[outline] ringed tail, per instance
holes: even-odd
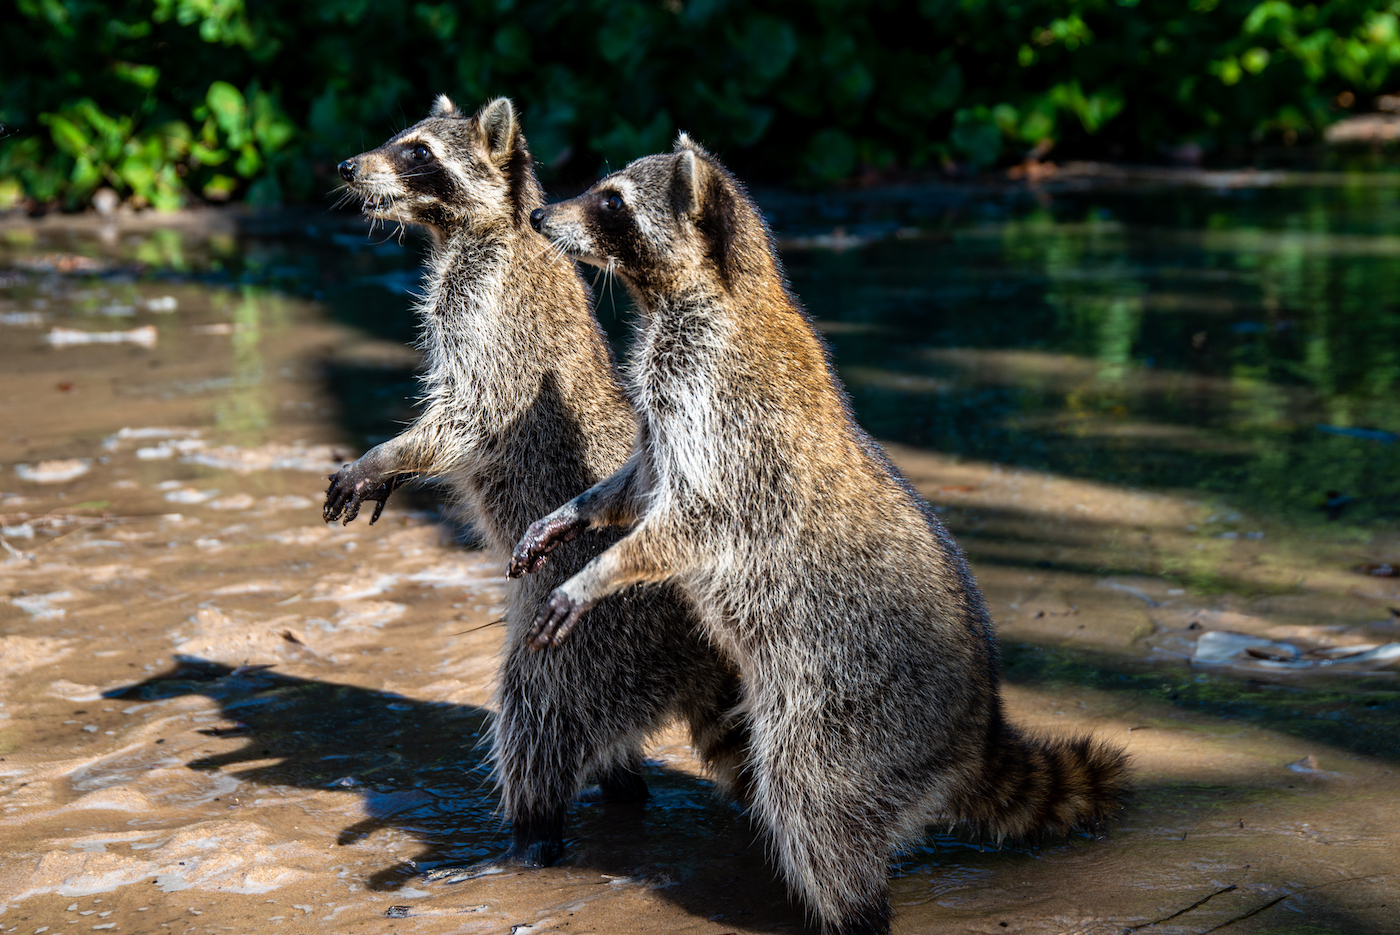
[[[1130,758],[1120,746],[1089,735],[1055,738],[1031,736],[1003,721],[989,732],[981,777],[952,802],[952,816],[966,822],[983,835],[996,840],[1037,840],[1047,835],[1066,836],[1077,830],[1098,832],[1121,811],[1130,792]]]

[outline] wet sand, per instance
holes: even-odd
[[[261,289],[131,273],[99,278],[45,238],[10,238],[1,297],[0,383],[0,930],[89,932],[756,933],[809,931],[772,873],[745,814],[716,797],[677,730],[649,746],[647,806],[578,806],[562,866],[446,884],[424,882],[420,870],[468,864],[503,850],[506,840],[480,745],[500,642],[504,557],[477,550],[427,493],[398,497],[376,526],[325,527],[319,516],[324,474],[353,451],[323,373],[335,361],[406,363],[405,348],[329,320],[320,304]],[[1399,640],[1400,579],[1359,575],[1351,567],[1366,556],[1400,559],[1400,536],[1299,531],[1179,492],[1136,490],[892,446],[891,453],[968,549],[1006,644],[1009,706],[1014,719],[1050,733],[1093,731],[1126,745],[1136,762],[1138,795],[1106,837],[999,848],[939,832],[898,860],[892,880],[896,933],[1400,932],[1400,760],[1394,670],[1339,676],[1190,666],[1186,658],[1200,632],[1227,631],[1320,647]],[[86,332],[155,328],[156,342],[49,347],[43,338],[77,307]]]

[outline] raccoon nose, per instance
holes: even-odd
[[[545,213],[545,208],[537,208],[531,212],[529,218],[532,228],[540,232]]]
[[[353,182],[357,169],[357,167],[353,160],[345,160],[338,164],[338,173],[345,182]]]

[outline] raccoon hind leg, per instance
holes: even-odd
[[[642,758],[640,750],[634,748],[624,761],[603,769],[597,775],[597,789],[586,790],[578,796],[578,801],[588,803],[603,803],[624,804],[645,802],[651,796],[641,770]]]
[[[767,755],[762,741],[753,750],[752,808],[769,835],[784,879],[819,921],[824,935],[889,935],[891,913],[888,900],[888,861],[898,820],[897,810],[866,782],[833,782],[824,769],[814,768],[807,746],[779,743],[789,754]]]

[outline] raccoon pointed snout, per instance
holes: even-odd
[[[545,215],[545,208],[541,207],[533,210],[530,214],[529,218],[532,228],[536,231],[542,233],[542,226]]]
[[[338,173],[343,180],[347,182],[354,182],[358,167],[354,161],[348,159],[339,163],[337,167]]]

